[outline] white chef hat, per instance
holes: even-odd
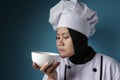
[[[95,25],[98,21],[98,18],[96,12],[95,12],[89,8],[88,8],[86,4],[79,2],[77,1],[79,0],[61,0],[60,2],[50,9],[50,13],[49,20],[50,23],[53,27],[55,31],[58,27],[65,27],[70,28],[79,32],[87,36],[88,37],[92,36],[94,34],[95,30]]]

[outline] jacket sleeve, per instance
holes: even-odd
[[[120,80],[120,63],[118,62],[114,59],[110,57],[106,56],[104,56],[104,63],[103,67],[104,65],[103,72],[103,80]]]
[[[115,62],[111,64],[113,65],[111,65],[113,70],[112,71],[114,74],[113,78],[114,76],[113,80],[120,80],[120,65],[117,61],[113,61]]]
[[[115,80],[120,80],[120,72],[116,75]]]
[[[114,80],[120,80],[120,64],[118,64],[118,67],[116,68],[118,68],[116,72]]]

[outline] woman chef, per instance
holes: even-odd
[[[45,73],[43,80],[120,80],[120,64],[114,60],[110,57],[107,56],[100,53],[96,53],[89,45],[88,47],[88,38],[94,34],[95,30],[95,25],[98,21],[98,18],[95,12],[90,9],[86,6],[86,4],[79,2],[76,0],[62,0],[50,10],[50,17],[49,21],[52,25],[54,29],[56,32],[56,43],[60,56],[60,57],[59,61],[56,61],[52,64],[47,63],[44,65],[40,67],[40,69],[41,71]],[[33,63],[33,67],[37,69],[38,68],[39,68],[35,63]]]

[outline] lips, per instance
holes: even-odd
[[[66,51],[63,49],[59,49],[59,53],[62,53]]]

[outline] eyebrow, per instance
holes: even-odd
[[[66,34],[70,34],[68,32],[65,32],[61,33],[62,35]],[[59,33],[55,34],[58,35],[59,35]]]

